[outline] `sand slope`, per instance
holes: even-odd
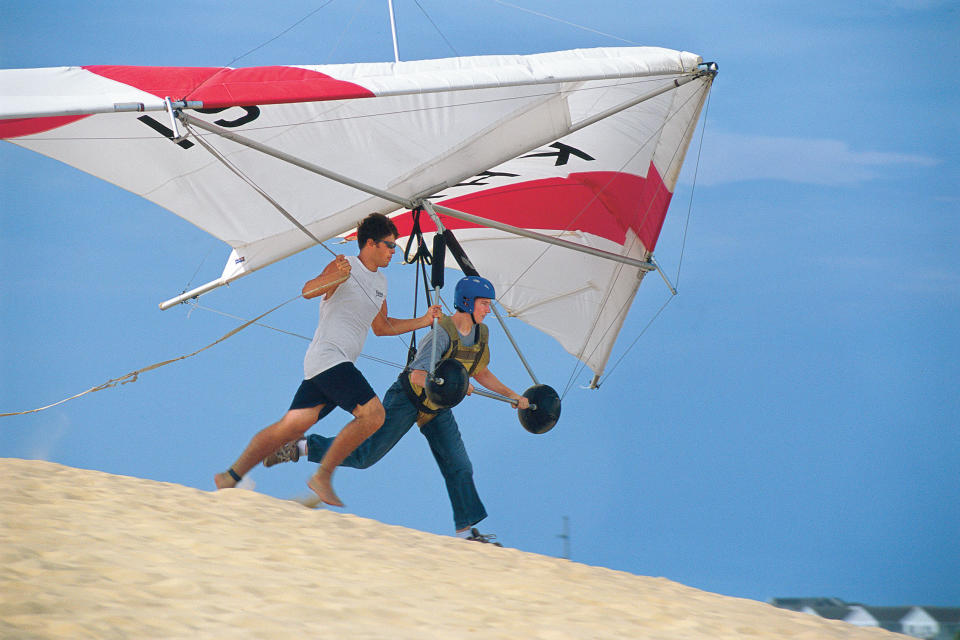
[[[242,490],[208,492],[177,485],[66,467],[48,462],[0,458],[0,638],[507,638],[768,639],[825,640],[835,638],[904,638],[878,629],[865,629],[776,609],[758,602],[715,595],[671,582],[386,525],[347,514],[308,510],[297,504]]]

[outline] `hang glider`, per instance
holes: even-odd
[[[405,62],[315,66],[276,66],[241,69],[99,66],[0,70],[0,138],[71,165],[159,204],[228,244],[232,250],[220,278],[161,304],[166,309],[348,231],[371,210],[394,215],[404,235],[411,230],[410,210],[429,204],[444,228],[452,229],[477,269],[494,283],[506,312],[548,334],[600,376],[643,275],[654,268],[651,258],[690,141],[717,68],[694,54],[648,46],[565,51],[523,56],[484,56]]]

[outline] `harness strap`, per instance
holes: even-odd
[[[418,207],[412,210],[412,228],[403,254],[404,263],[409,264],[420,261],[428,265],[432,263],[432,256],[423,237],[422,231],[420,225],[420,215],[422,208]],[[410,252],[416,242],[416,250],[411,259]]]
[[[489,359],[487,347],[489,336],[486,326],[481,324],[475,325],[475,344],[471,347],[462,347],[459,333],[449,316],[444,316],[439,320],[438,325],[443,328],[451,343],[441,356],[441,359],[453,357],[462,363],[470,377]],[[430,406],[427,402],[426,389],[422,387],[415,388],[409,379],[410,370],[408,366],[400,375],[398,380],[407,397],[416,408],[423,414],[434,416],[443,409]]]
[[[416,263],[416,275],[414,281],[414,317],[417,317],[417,308],[419,288],[418,281],[422,272],[424,289],[426,297],[429,305],[429,288],[427,284],[427,270],[426,266],[432,264],[433,258],[424,240],[420,224],[420,215],[423,210],[422,207],[416,207],[411,211],[412,217],[412,227],[403,255],[404,264],[411,264]],[[409,366],[414,360],[416,353],[416,329],[411,334],[406,365]],[[416,248],[411,258],[411,250],[416,242]]]

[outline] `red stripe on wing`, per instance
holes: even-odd
[[[215,108],[370,97],[375,94],[362,86],[333,78],[325,74],[305,69],[283,66],[254,67],[241,69],[184,67],[86,66],[88,71],[161,97],[203,101],[205,108]]]
[[[213,109],[234,106],[244,106],[373,97],[374,93],[358,84],[335,79],[325,74],[305,69],[281,66],[256,67],[241,69],[189,67],[158,67],[97,65],[82,67],[87,71],[163,98],[201,100],[205,107]],[[0,138],[15,138],[49,131],[89,116],[77,115],[5,120],[0,120]]]
[[[51,130],[68,124],[89,116],[81,115],[75,115],[73,116],[60,116],[37,118],[10,119],[0,120],[0,139],[14,138],[36,134]]]
[[[646,178],[619,172],[594,172],[574,173],[565,178],[551,178],[524,182],[439,201],[443,205],[482,217],[523,228],[550,231],[574,230],[605,238],[621,245],[625,242],[627,229],[632,229],[650,252],[654,249],[661,230],[672,195],[651,162]],[[394,218],[401,236],[409,235],[412,226],[412,215],[408,212]],[[449,229],[480,228],[476,224],[441,215],[442,223]],[[433,223],[427,216],[421,216],[421,228],[425,231],[434,231]]]

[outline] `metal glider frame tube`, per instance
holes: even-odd
[[[221,286],[228,285],[233,279],[221,278],[214,280],[163,302],[159,304],[160,310],[166,310],[176,305],[198,297]]]
[[[666,86],[633,99],[625,103],[612,108],[576,123],[569,128],[568,134],[573,133],[624,110],[675,89],[680,87],[694,80],[707,76],[713,77],[715,73],[708,71],[700,71],[700,72],[687,76],[676,78],[671,83]]]
[[[393,0],[388,0],[388,5],[390,20],[393,43],[394,60],[397,64],[399,62],[398,43],[394,10],[393,4]]]
[[[517,401],[498,394],[483,390],[474,387],[473,394],[501,401],[512,405],[516,405]],[[533,403],[529,403],[529,409],[533,410],[537,410],[537,405]]]
[[[133,102],[115,103],[104,103],[99,105],[79,108],[54,108],[43,110],[17,112],[15,111],[6,111],[0,116],[0,120],[11,119],[103,114],[108,113],[137,112],[149,112],[168,111],[168,103],[164,100],[152,103]],[[189,101],[178,100],[169,102],[173,110],[188,109],[204,109],[203,101]]]
[[[573,250],[637,267],[645,271],[652,271],[656,269],[655,265],[647,261],[602,250],[506,224],[498,221],[478,216],[439,205],[434,205],[437,211],[454,218],[486,227],[497,229],[512,234],[529,238]]]
[[[677,295],[677,291],[663,270],[651,254],[651,261],[654,265],[673,295]]]
[[[491,308],[513,347],[534,383],[536,385],[540,384],[540,383],[513,336],[500,313],[492,303]]]

